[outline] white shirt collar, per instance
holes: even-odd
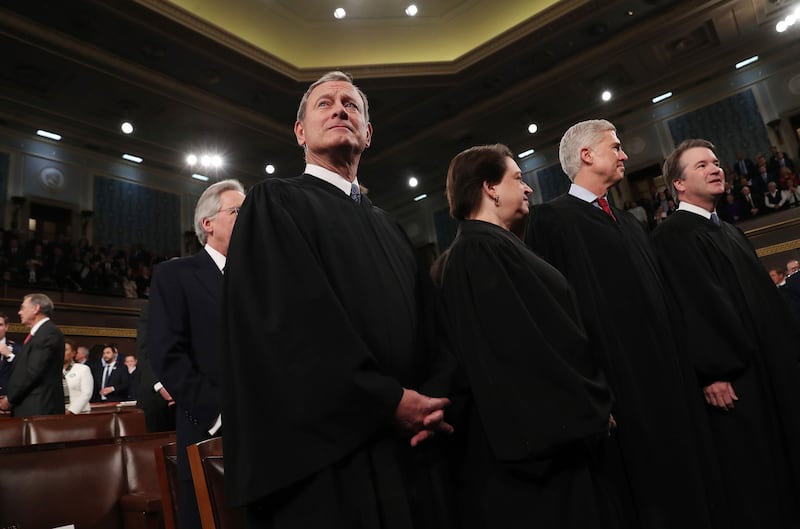
[[[44,323],[50,320],[50,317],[46,317],[39,321],[31,327],[30,334],[33,336]]]
[[[710,212],[698,206],[692,204],[685,201],[681,201],[678,206],[678,211],[685,211],[696,214],[702,216],[706,219],[710,220],[712,212]]]
[[[591,192],[579,185],[574,183],[572,183],[568,192],[571,195],[579,199],[589,203],[594,203],[599,197],[596,196]]]
[[[207,252],[214,262],[220,271],[222,273],[226,264],[226,257],[219,252],[208,244],[204,246],[205,251]]]
[[[349,180],[334,172],[317,165],[307,164],[304,172],[320,179],[335,186],[349,196],[351,192],[352,183],[358,184],[358,180],[357,178],[351,183]]]

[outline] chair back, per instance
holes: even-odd
[[[177,445],[175,441],[155,448],[156,469],[158,474],[162,503],[162,510],[164,525],[164,529],[177,529],[178,504],[177,491]]]
[[[187,451],[203,529],[237,529],[244,526],[240,511],[228,508],[225,502],[224,489],[224,471],[223,442],[221,436],[204,441],[189,445]]]

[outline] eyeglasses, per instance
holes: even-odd
[[[228,213],[230,215],[234,216],[238,215],[239,212],[241,208],[239,207],[231,207],[227,208],[221,209],[216,213],[218,214],[224,212]]]

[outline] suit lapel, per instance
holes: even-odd
[[[195,277],[198,282],[208,293],[211,298],[216,301],[221,300],[223,275],[211,257],[204,249],[193,256],[194,273]]]

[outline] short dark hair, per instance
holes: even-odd
[[[449,166],[446,181],[446,192],[451,215],[455,219],[462,220],[466,218],[478,208],[480,204],[483,183],[496,184],[501,181],[507,169],[506,158],[513,158],[513,154],[508,147],[502,144],[474,146],[461,152],[454,157]]]
[[[75,342],[73,340],[69,339],[65,339],[65,345],[69,345],[73,351],[77,353],[77,346]]]
[[[0,313],[0,319],[2,319],[7,326],[9,317],[4,313]]]
[[[663,165],[662,172],[665,182],[669,187],[673,198],[679,202],[678,192],[674,185],[675,180],[684,180],[683,174],[685,166],[681,164],[680,160],[683,153],[690,149],[700,147],[709,149],[716,154],[715,145],[709,141],[702,139],[687,139],[679,144],[666,159]]]

